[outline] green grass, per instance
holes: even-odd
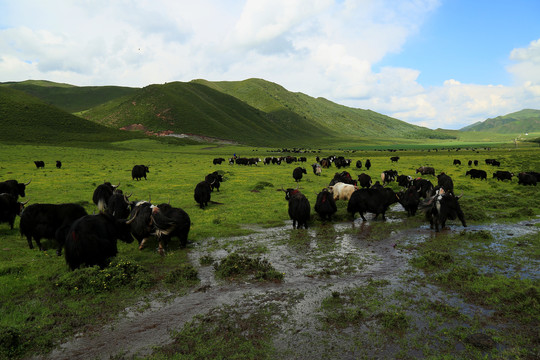
[[[186,145],[142,139],[134,139],[101,146],[97,144],[81,147],[1,144],[0,179],[33,180],[27,189],[27,199],[32,203],[79,202],[90,214],[96,210],[90,199],[97,184],[110,181],[139,200],[151,198],[153,203],[168,202],[185,210],[193,222],[188,240],[197,243],[210,239],[250,233],[249,225],[262,227],[279,226],[289,222],[284,194],[276,189],[297,186],[292,177],[292,171],[298,164],[244,166],[212,165],[213,157],[229,158],[235,152],[238,156],[261,157],[279,155],[272,149],[241,146]],[[190,248],[181,249],[175,238],[163,258],[156,253],[157,242],[154,238],[142,252],[133,244],[119,243],[119,262],[132,264],[116,272],[116,266],[104,271],[93,268],[70,272],[63,257],[56,257],[54,241],[43,241],[47,251],[30,250],[25,240],[19,236],[17,220],[13,231],[4,223],[0,224],[0,342],[4,348],[0,354],[6,358],[23,357],[49,351],[59,339],[110,321],[124,308],[133,304],[150,291],[158,293],[169,288],[182,295],[198,284],[197,267],[189,261]],[[520,221],[540,214],[540,200],[537,187],[520,187],[515,179],[511,182],[498,182],[489,177],[487,181],[472,180],[465,176],[466,166],[452,166],[452,158],[471,159],[497,158],[502,162],[501,168],[515,172],[540,169],[540,148],[500,148],[454,151],[423,151],[406,150],[395,153],[376,151],[341,152],[337,150],[306,154],[309,166],[317,155],[342,154],[355,160],[370,158],[374,166],[368,173],[377,178],[382,171],[392,168],[411,176],[419,165],[433,165],[437,172],[444,171],[453,178],[456,192],[465,194],[460,201],[469,224]],[[504,245],[509,250],[492,258],[483,258],[482,253],[492,240],[484,234],[471,238],[466,233],[455,238],[438,237],[414,248],[433,268],[426,281],[448,283],[450,279],[460,279],[465,285],[461,288],[448,287],[482,304],[493,306],[506,317],[516,316],[524,323],[538,312],[534,303],[538,280],[515,279],[511,277],[485,276],[476,281],[468,280],[471,266],[508,259],[511,266],[519,265],[512,253],[538,255],[538,239],[523,238],[519,246]],[[234,339],[221,339],[207,349],[200,348],[206,339],[223,329],[218,326],[198,335],[200,329],[211,325],[203,319],[195,319],[178,336],[179,344],[188,339],[186,350],[192,354],[215,354],[230,358],[230,349],[248,347],[253,359],[272,349],[268,342],[277,328],[264,303],[235,332],[251,335],[236,344]],[[387,327],[410,330],[416,328],[411,314],[404,307],[391,303],[383,307],[376,298],[387,295],[384,284],[377,283],[353,295],[339,294],[339,299],[348,298],[334,314],[328,313],[325,322],[336,327],[348,327],[352,322],[375,321],[378,330]],[[351,270],[358,261],[348,254],[333,256],[336,235],[325,229],[312,209],[311,229],[316,229],[321,238],[311,253],[322,265],[322,272],[306,276],[323,278],[333,276],[335,271],[346,276],[359,270]],[[221,191],[212,193],[212,200],[220,203],[201,210],[193,199],[193,188],[207,174],[216,170],[223,172]],[[329,183],[337,169],[323,170],[322,176],[316,177],[308,167],[308,174],[298,185],[314,206],[316,193]],[[398,224],[375,222],[366,240],[375,242],[384,239],[395,228],[425,224],[422,214]],[[286,246],[295,254],[302,254],[313,245],[303,232],[292,231]],[[150,164],[149,180],[133,181],[130,172],[133,164]],[[265,247],[240,244],[240,254],[250,259],[264,257]],[[338,221],[350,221],[344,203],[338,203]],[[218,264],[222,260],[209,257],[200,260],[202,265]],[[257,318],[269,326],[261,330],[252,329]],[[45,169],[36,169],[33,162],[38,159],[46,161]],[[209,315],[211,320],[222,322],[219,311]],[[468,244],[467,257],[458,251],[462,244]],[[402,157],[396,165],[390,162],[389,157],[395,155]],[[224,326],[242,316],[231,311],[233,315]],[[62,160],[62,169],[54,168],[54,160]],[[446,266],[436,267],[438,259],[445,259]],[[354,176],[366,170],[349,168]],[[406,218],[402,212],[392,212],[392,216]],[[130,281],[121,282],[128,274],[134,274]],[[336,267],[326,266],[332,256]],[[173,353],[165,350],[161,357],[166,358]],[[496,171],[482,163],[479,168]],[[228,253],[239,244],[224,248]],[[366,289],[373,298],[365,300]],[[432,311],[451,311],[443,307]],[[400,338],[399,330],[391,337]],[[435,177],[427,176],[434,183]]]

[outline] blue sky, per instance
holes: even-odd
[[[510,64],[509,53],[514,48],[526,47],[531,41],[540,37],[540,1],[520,0],[513,1],[507,0],[477,0],[471,1],[452,0],[443,2],[422,25],[418,34],[412,37],[405,43],[401,52],[397,54],[390,54],[377,65],[378,68],[391,65],[421,69],[418,81],[425,86],[436,86],[450,78],[463,82],[486,85],[512,85],[512,78],[505,68]]]
[[[433,128],[458,129],[472,123],[527,108],[540,108],[540,1],[536,0],[267,0],[94,0],[90,1],[40,0],[0,0],[0,82],[42,79],[81,86],[98,85],[143,86],[173,81],[188,81],[201,78],[213,81],[236,81],[254,77],[278,83],[289,90],[327,99],[348,106],[372,110],[415,124]]]

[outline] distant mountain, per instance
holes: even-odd
[[[540,131],[540,110],[529,109],[525,109],[520,111],[497,117],[488,119],[484,121],[478,122],[463,128],[459,131],[478,131],[493,132],[503,134],[516,134],[521,133],[536,132]]]
[[[372,111],[352,108],[337,104],[323,98],[314,98],[304,94],[291,92],[277,84],[260,79],[249,79],[244,81],[214,82],[199,80],[152,85],[142,88],[106,87],[80,87],[43,81],[27,81],[19,83],[0,83],[0,87],[18,89],[41,99],[46,102],[96,123],[112,128],[127,130],[142,130],[147,134],[189,136],[221,139],[225,141],[252,145],[271,146],[307,146],[324,143],[331,144],[333,139],[371,138],[384,139],[423,139],[428,138],[447,139],[456,137],[447,133],[413,125]]]
[[[80,87],[71,85],[40,80],[41,81],[30,80],[21,82],[10,82],[0,83],[0,87],[4,86],[23,91],[38,98],[51,105],[53,105],[68,112],[73,113],[84,111],[119,97],[132,94],[139,90],[138,88],[111,86],[90,86]]]
[[[0,141],[10,143],[57,144],[68,144],[99,142],[112,142],[134,138],[135,134],[112,129],[78,117],[64,111],[24,92],[0,85]]]

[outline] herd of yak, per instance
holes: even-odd
[[[163,254],[169,240],[174,237],[179,238],[181,247],[186,247],[191,223],[189,215],[183,210],[166,203],[155,205],[148,201],[129,201],[130,194],[125,194],[116,185],[106,182],[96,187],[93,194],[93,201],[100,213],[89,215],[81,205],[75,203],[59,204],[32,204],[25,207],[27,202],[19,202],[19,197],[25,197],[26,186],[31,182],[21,183],[15,180],[0,181],[0,222],[7,222],[12,230],[16,216],[20,216],[20,234],[26,237],[29,247],[33,248],[33,239],[42,251],[41,239],[54,239],[58,243],[57,254],[61,255],[63,247],[66,261],[72,270],[80,267],[97,265],[103,268],[108,264],[108,260],[117,254],[117,239],[130,244],[136,238],[141,250],[149,237],[156,236],[159,240],[159,253]],[[365,173],[358,175],[358,179],[353,179],[348,171],[336,172],[329,185],[318,194],[314,209],[323,221],[330,220],[337,211],[336,200],[348,201],[347,210],[353,217],[358,212],[365,222],[365,212],[375,213],[375,219],[380,213],[385,220],[385,213],[391,204],[399,202],[411,217],[419,209],[423,210],[432,228],[437,231],[445,226],[447,219],[458,219],[466,226],[465,218],[458,201],[459,197],[454,194],[452,179],[444,173],[436,174],[437,186],[426,179],[398,174],[396,170],[386,170],[381,175],[381,182],[377,181],[373,184],[370,176]],[[293,223],[293,228],[307,228],[311,215],[311,206],[305,195],[297,188],[282,189],[288,202],[288,213]],[[215,170],[197,184],[194,191],[194,198],[202,210],[207,206],[214,188],[218,191],[224,178]],[[262,160],[266,165],[282,163],[307,162],[306,157],[285,157],[249,158],[230,158],[228,164],[255,165]],[[321,169],[335,166],[339,169],[349,167],[352,160],[341,157],[330,156],[322,159],[318,157],[312,166],[314,175],[321,175]],[[534,185],[540,180],[540,174],[535,172],[519,173],[519,184]],[[135,165],[132,170],[132,180],[146,179],[150,168],[145,165]],[[473,178],[487,179],[487,174],[484,170],[471,169],[466,173]],[[293,179],[298,183],[307,171],[300,166],[293,170]],[[499,180],[511,179],[513,175],[506,171],[497,171],[492,175]],[[417,169],[415,173],[436,175],[433,168],[424,166]],[[396,192],[385,185],[395,180],[404,190]],[[486,163],[496,166],[501,164],[493,159],[486,159]],[[44,161],[35,161],[36,168],[44,167]],[[213,164],[220,164],[226,159],[218,158],[213,160]],[[369,159],[364,164],[368,171],[372,164]],[[363,166],[360,160],[355,163],[358,170]],[[391,162],[397,162],[400,157],[392,157]],[[61,168],[61,162],[57,160],[57,167]],[[460,164],[459,160],[454,160],[454,164]]]

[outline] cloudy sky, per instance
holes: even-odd
[[[214,81],[260,78],[280,84],[289,90],[327,99],[348,106],[372,110],[415,124],[434,128],[457,129],[480,120],[528,108],[540,109],[540,0],[191,0],[0,0],[0,82],[41,79],[78,85],[115,85],[141,87],[152,84],[201,78]]]

